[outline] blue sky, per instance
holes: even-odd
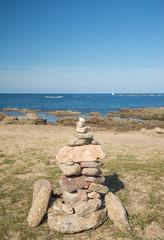
[[[164,92],[164,0],[27,0],[0,0],[0,93],[6,93],[81,93],[142,92]]]

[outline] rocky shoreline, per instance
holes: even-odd
[[[87,121],[89,124],[101,127],[105,127],[112,130],[124,131],[129,130],[139,130],[143,128],[150,129],[157,127],[164,128],[164,107],[159,107],[157,108],[141,108],[135,109],[123,108],[115,112],[111,111],[105,115],[97,112],[93,112],[85,114]],[[9,124],[37,124],[41,125],[46,124],[52,124],[73,125],[77,123],[78,119],[77,115],[83,114],[81,112],[71,111],[69,110],[65,111],[61,110],[53,111],[48,111],[45,115],[53,115],[57,116],[56,123],[48,122],[46,118],[42,118],[36,114],[41,110],[20,109],[14,108],[4,108],[3,111],[16,111],[19,113],[26,113],[26,116],[22,116],[18,117],[13,116],[0,112],[0,123]]]

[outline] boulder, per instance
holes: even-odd
[[[6,116],[3,120],[3,123],[6,124],[14,124],[18,122],[18,119],[14,116],[8,116],[10,115]]]
[[[101,158],[105,158],[105,154],[102,149],[100,145],[88,145],[84,146],[70,147],[66,146],[60,149],[56,157],[56,161],[60,163],[65,163],[69,160],[70,162],[70,160],[74,162],[82,162],[87,160],[88,161],[97,161],[97,159]]]
[[[45,214],[46,214],[49,201],[51,192],[51,189],[49,183],[45,180],[41,180],[41,182],[37,182],[37,183],[34,188],[34,190],[32,206],[29,212],[27,219],[28,223],[31,227],[35,227],[39,225]]]
[[[0,121],[2,121],[5,117],[9,116],[7,114],[0,112]]]
[[[119,199],[118,197],[111,192],[109,192],[105,197],[105,201],[108,212],[108,214],[109,218],[113,221],[115,226],[117,227],[122,231],[131,231],[130,226],[128,220],[127,212],[126,211]]]
[[[28,122],[28,123],[42,125],[46,124],[47,120],[48,119],[40,117],[35,113],[28,113],[26,114]]]
[[[52,207],[50,211],[49,209],[48,218],[48,224],[51,230],[54,230],[63,233],[74,233],[79,232],[93,228],[96,228],[106,221],[108,217],[107,216],[107,209],[105,208],[91,213],[83,217],[80,217],[76,214],[69,215],[57,214],[55,215],[53,211],[53,209]]]
[[[73,165],[59,164],[59,167],[64,175],[67,176],[77,175],[81,174],[82,169],[80,165],[81,164],[75,163]]]

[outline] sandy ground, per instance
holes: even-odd
[[[101,145],[107,155],[102,170],[105,176],[108,176],[110,181],[111,176],[118,176],[115,180],[119,181],[115,192],[123,202],[129,214],[133,216],[133,221],[137,221],[135,216],[139,216],[144,218],[144,215],[149,216],[154,216],[154,211],[156,211],[156,207],[147,207],[147,203],[152,192],[156,188],[154,196],[158,198],[159,194],[163,196],[161,185],[164,179],[161,174],[157,176],[155,161],[158,159],[159,165],[164,159],[164,136],[156,133],[155,130],[147,130],[143,129],[139,131],[119,132],[112,132],[104,128],[95,127],[91,130],[94,132],[94,137]],[[74,127],[70,126],[52,125],[8,125],[0,124],[0,151],[6,156],[10,156],[17,160],[16,161],[21,164],[21,160],[27,156],[33,162],[35,167],[28,174],[17,174],[17,179],[22,179],[26,178],[30,181],[37,176],[41,176],[47,165],[43,162],[37,162],[37,155],[47,156],[47,159],[53,164],[55,164],[55,157],[61,147],[67,144],[68,140],[74,137]],[[73,236],[66,235],[63,239],[105,239],[109,240],[116,239],[162,239],[164,238],[152,238],[153,235],[152,230],[147,229],[150,225],[145,221],[148,225],[144,225],[143,230],[139,223],[134,224],[134,229],[139,236],[144,238],[128,238],[117,235],[117,237],[113,237],[113,227],[110,226],[105,228],[101,227],[100,230],[92,231]],[[159,236],[161,237],[164,232],[161,228],[161,220],[156,221],[154,217],[150,222],[154,224],[158,231]],[[5,173],[1,172],[0,174],[0,178],[3,179]],[[156,204],[161,208],[162,202]],[[109,184],[109,188],[113,188],[114,186]],[[103,237],[101,232],[103,229]]]

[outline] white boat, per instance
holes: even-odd
[[[112,92],[112,95],[114,95],[114,92]]]

